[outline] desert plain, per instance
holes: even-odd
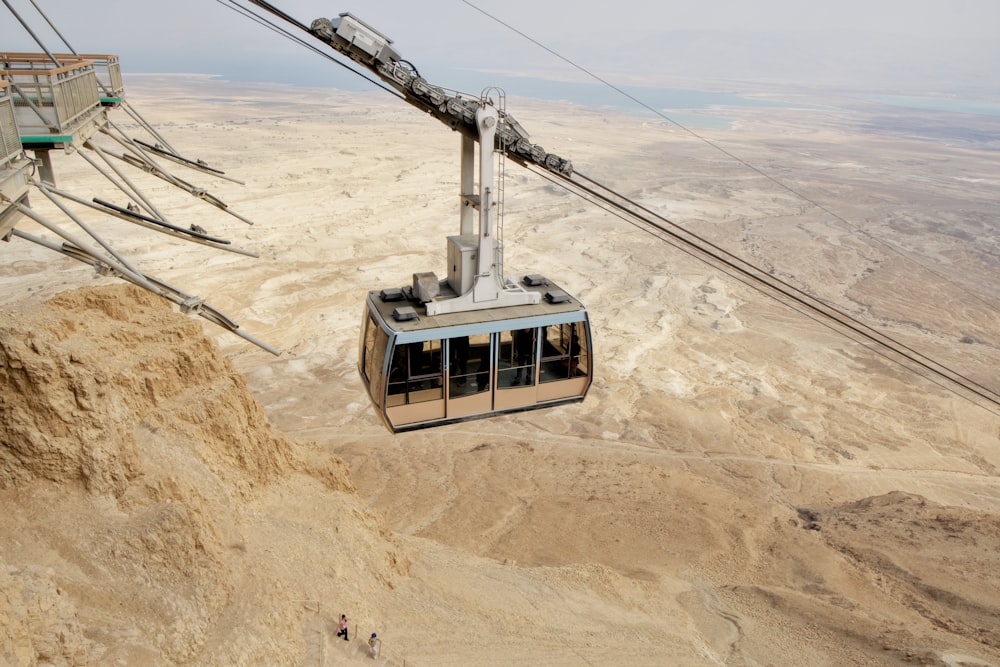
[[[128,285],[18,238],[0,247],[0,414],[0,665],[368,665],[367,636],[382,637],[381,663],[395,665],[908,665],[998,667],[1000,659],[1000,407],[907,368],[511,164],[506,168],[504,234],[510,273],[544,273],[586,303],[594,326],[595,380],[584,403],[398,434],[390,434],[373,410],[355,367],[363,300],[367,290],[408,284],[414,271],[444,272],[445,240],[458,226],[459,135],[384,93],[237,83],[203,75],[141,76],[127,80],[129,101],[179,149],[244,182],[186,174],[255,224],[250,225],[143,173],[134,176],[176,225],[196,224],[260,255],[256,258],[190,245],[85,210],[79,213],[148,273],[202,297],[283,353],[278,357]],[[786,104],[699,110],[720,123],[688,131],[650,113],[508,96],[507,107],[545,148],[572,160],[576,169],[878,329],[995,393],[1000,387],[1000,122],[994,117],[917,111],[815,90],[762,91]],[[56,156],[60,188],[125,202],[77,155]],[[33,192],[32,207],[57,220],[60,212]],[[349,616],[350,641],[334,636],[341,613]],[[45,235],[27,220],[18,228]]]

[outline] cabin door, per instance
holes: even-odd
[[[447,338],[448,356],[448,395],[446,413],[447,419],[458,419],[474,415],[490,414],[493,410],[493,381],[495,374],[491,361],[494,357],[493,346],[493,336],[487,333]]]
[[[444,363],[442,340],[431,340],[398,345],[393,349],[387,385],[386,406],[386,415],[393,427],[445,418]]]
[[[527,328],[496,333],[496,373],[494,407],[495,411],[501,411],[533,405],[537,402],[538,368],[538,328]]]

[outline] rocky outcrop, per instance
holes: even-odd
[[[372,591],[391,590],[410,562],[381,519],[358,501],[345,464],[315,443],[295,443],[274,430],[241,376],[203,333],[199,321],[175,313],[167,303],[132,286],[120,285],[67,292],[28,312],[0,314],[0,478],[0,545],[0,665],[176,664],[252,664],[265,655],[269,664],[301,664],[304,599],[338,598],[342,578],[371,582]],[[322,572],[323,556],[338,556],[350,565]]]

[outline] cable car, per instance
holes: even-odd
[[[586,310],[579,301],[550,284],[536,288],[556,297],[552,302],[548,298],[533,304],[427,317],[425,307],[408,300],[399,290],[369,291],[362,330],[359,369],[374,404],[388,427],[395,432],[517,411],[547,407],[583,400],[591,383],[592,363],[590,329]]]
[[[592,342],[588,314],[582,303],[540,274],[527,275],[517,281],[503,276],[502,244],[498,239],[496,216],[503,184],[494,182],[494,140],[500,112],[484,94],[476,112],[479,152],[478,193],[474,182],[475,138],[462,133],[461,216],[459,234],[448,238],[448,278],[440,281],[435,273],[413,273],[413,284],[368,292],[359,342],[359,371],[375,408],[391,431],[398,432],[512,412],[542,408],[583,400],[590,386],[593,372]],[[473,212],[478,211],[478,234]]]

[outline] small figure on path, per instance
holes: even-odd
[[[349,641],[348,634],[348,620],[346,619],[346,615],[342,614],[339,624],[339,628],[337,636],[342,636],[345,641]]]
[[[371,649],[371,655],[373,659],[377,659],[379,654],[380,646],[380,639],[378,638],[376,633],[372,633],[368,643]]]

